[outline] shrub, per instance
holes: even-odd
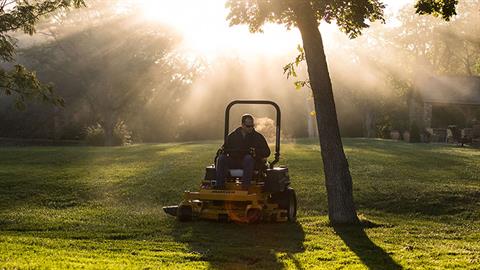
[[[271,143],[275,143],[276,133],[276,125],[274,120],[267,117],[263,117],[261,118],[256,118],[255,121],[255,130],[263,135],[267,141],[267,142]],[[293,139],[289,135],[284,133],[281,129],[280,136],[282,141],[290,141]]]
[[[392,131],[389,125],[380,125],[382,126],[377,126],[377,137],[383,138],[384,139],[391,139],[391,133]]]
[[[116,125],[114,129],[114,137],[113,139],[114,145],[124,145],[131,144],[132,142],[132,135],[131,131],[129,131],[126,125],[123,121],[119,121]]]
[[[90,126],[86,128],[86,135],[85,139],[87,145],[96,146],[104,146],[106,141],[105,131],[101,124],[97,123],[97,124]],[[131,137],[132,139],[131,133],[123,121],[119,121],[115,126],[113,136],[113,146],[117,146],[129,144],[132,142]]]
[[[105,143],[105,133],[101,125],[97,123],[97,124],[90,126],[86,128],[86,135],[85,140],[87,145],[96,146],[103,146]]]

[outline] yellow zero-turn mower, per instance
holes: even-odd
[[[297,203],[295,191],[290,186],[290,180],[287,166],[274,166],[278,163],[280,156],[280,135],[281,113],[279,106],[275,102],[263,100],[237,100],[232,102],[226,107],[225,116],[225,129],[224,142],[226,142],[229,132],[229,115],[231,107],[237,104],[261,104],[272,105],[276,110],[276,135],[274,160],[270,163],[266,160],[264,166],[255,169],[251,184],[246,188],[242,187],[241,178],[244,170],[238,169],[230,170],[226,180],[224,189],[215,189],[216,170],[215,165],[207,166],[205,176],[198,192],[184,191],[183,200],[179,205],[163,207],[165,213],[176,216],[177,220],[183,222],[198,219],[216,220],[225,222],[230,221],[246,223],[256,223],[261,221],[280,222],[288,221],[292,222],[296,221]],[[231,150],[227,149],[220,149],[217,153],[215,160],[222,151],[228,155]]]

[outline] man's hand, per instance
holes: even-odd
[[[249,149],[249,153],[254,159],[256,155],[255,148],[254,147],[250,147]]]

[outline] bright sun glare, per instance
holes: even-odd
[[[303,43],[297,30],[287,31],[285,27],[281,25],[268,24],[264,26],[264,33],[253,34],[248,31],[248,27],[244,25],[229,27],[226,17],[229,11],[225,8],[225,0],[138,0],[144,17],[148,20],[156,21],[169,25],[181,34],[183,39],[182,48],[195,54],[211,59],[222,55],[249,57],[255,58],[260,55],[265,56],[277,56],[295,52],[297,45]],[[397,12],[400,7],[413,1],[411,0],[386,0],[387,6],[386,12]],[[338,29],[334,24],[322,24],[322,32],[324,40],[330,39]]]
[[[293,51],[300,42],[300,35],[295,31],[287,31],[284,26],[278,25],[266,25],[264,29],[264,33],[250,34],[246,25],[229,27],[226,18],[228,11],[225,7],[225,0],[210,0],[206,1],[192,0],[142,0],[142,10],[146,19],[158,21],[169,25],[178,31],[183,37],[183,47],[188,50],[201,54],[208,58],[212,58],[226,54],[230,55],[234,54],[238,54],[255,56],[256,54],[269,55],[274,55]]]

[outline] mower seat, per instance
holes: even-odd
[[[240,179],[243,177],[244,171],[243,169],[230,169],[229,172],[230,180],[235,179]],[[260,171],[256,169],[253,172],[253,179],[251,180],[257,181],[260,176]]]
[[[215,180],[216,178],[216,169],[214,165],[211,165],[206,167],[205,175],[204,180],[210,181],[211,180]],[[229,169],[229,175],[226,177],[232,179],[238,179],[242,178],[244,172],[243,169],[237,169]],[[264,168],[255,168],[253,173],[253,177],[254,179],[259,178],[268,167],[268,165],[266,164],[262,166]]]
[[[229,174],[227,175],[227,179],[239,179],[243,177],[244,170],[242,169],[229,169]],[[216,178],[216,170],[214,166],[212,165],[206,167],[206,171],[205,175],[204,180],[215,180]],[[258,175],[259,173],[259,171],[258,170],[254,170],[253,175],[254,173],[254,177]]]
[[[231,177],[238,178],[239,178],[243,177],[243,173],[244,173],[243,169],[230,169],[229,172]]]

